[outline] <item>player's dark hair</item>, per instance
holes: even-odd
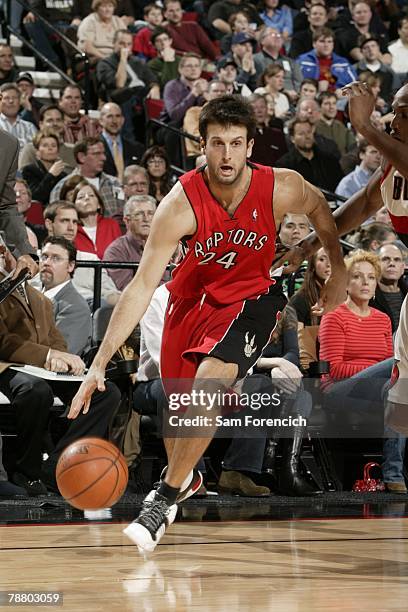
[[[199,132],[204,141],[206,140],[207,132],[209,124],[217,124],[225,128],[232,126],[243,126],[247,128],[247,135],[248,141],[255,136],[256,123],[253,111],[250,103],[241,96],[237,95],[225,95],[206,103],[200,114],[199,121]]]

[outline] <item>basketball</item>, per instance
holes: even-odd
[[[103,439],[90,437],[77,440],[65,449],[59,459],[56,469],[56,479],[60,493],[73,507],[83,510],[93,510],[110,507],[115,504],[124,493],[128,480],[128,469],[125,458],[115,445]]]

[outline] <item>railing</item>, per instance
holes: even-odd
[[[105,269],[132,269],[136,272],[139,266],[139,263],[131,262],[111,262],[87,260],[76,261],[76,268],[92,268],[94,271],[94,278],[93,297],[92,312],[94,313],[101,305],[101,292],[102,270]],[[288,291],[290,297],[294,291],[296,272],[288,276]],[[354,249],[355,245],[350,244],[344,240],[340,239],[340,243],[347,252]],[[175,268],[174,264],[169,264],[166,268],[167,271],[171,271]]]
[[[7,0],[7,20],[10,20],[12,2],[13,3],[17,2],[25,9],[33,14],[36,18],[50,29],[56,37],[65,43],[80,56],[84,63],[84,74],[85,88],[84,92],[80,87],[84,97],[84,109],[87,114],[89,109],[90,91],[90,65],[88,55],[79,49],[69,38],[46,19],[36,10],[31,7],[23,0]],[[31,43],[30,41],[6,22],[7,31],[15,36],[26,45],[34,55],[60,75],[67,83],[79,87],[78,83],[69,77],[62,69],[57,66],[35,47]],[[8,34],[8,43],[10,38]]]
[[[94,269],[94,284],[93,293],[94,291],[92,310],[93,314],[101,304],[101,291],[102,269],[132,269],[136,272],[139,266],[139,263],[131,262],[111,262],[86,260],[76,261],[76,268],[90,268]],[[170,264],[166,268],[166,270],[171,271],[174,267],[174,265]]]

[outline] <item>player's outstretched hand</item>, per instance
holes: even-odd
[[[355,81],[342,88],[342,95],[348,97],[349,103],[349,112],[350,120],[354,128],[358,131],[369,123],[369,118],[374,110],[375,108],[376,100],[369,86],[365,82]]]
[[[323,314],[332,310],[345,301],[347,296],[346,285],[347,287],[347,273],[345,268],[332,274],[321,289],[320,297],[316,306],[314,306],[316,315]],[[322,311],[318,313],[316,308],[322,309]]]
[[[78,390],[76,394],[72,400],[70,410],[68,414],[68,419],[74,419],[79,415],[82,410],[85,415],[88,412],[93,393],[96,389],[101,392],[105,391],[105,372],[103,369],[91,368],[88,372],[84,380]]]

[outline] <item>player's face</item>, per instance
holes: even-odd
[[[377,282],[375,269],[371,263],[364,261],[353,264],[349,274],[349,279],[347,287],[348,296],[355,302],[367,302],[374,297]]]
[[[396,92],[392,106],[394,116],[391,122],[391,136],[396,139],[402,141],[400,142],[408,143],[408,86],[406,85]]]
[[[207,158],[207,163],[208,173],[210,180],[226,185],[231,185],[239,180],[246,165],[246,161],[252,153],[253,139],[247,142],[247,130],[245,126],[234,125],[226,128],[216,124],[210,124],[207,129],[207,135],[206,144],[203,143],[203,151]]]

